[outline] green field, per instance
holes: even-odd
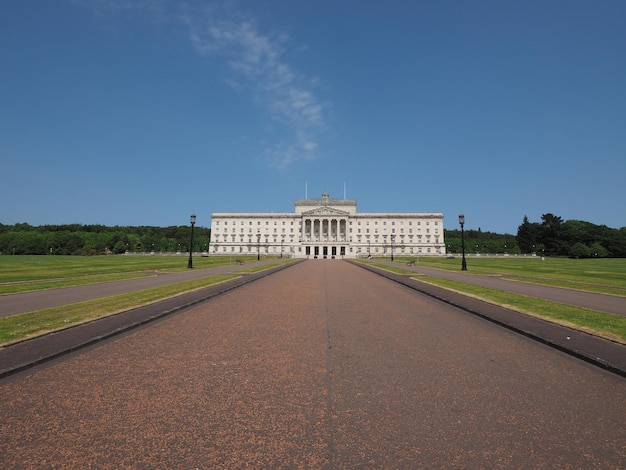
[[[187,270],[188,256],[182,255],[111,255],[104,256],[0,256],[0,294],[12,293],[71,286],[149,276],[157,272],[178,272]],[[193,269],[204,269],[233,264],[239,259],[245,262],[256,261],[256,256],[220,257],[207,257],[193,256]]]
[[[506,274],[508,279],[516,279],[522,281],[618,295],[626,295],[626,259],[580,259],[558,258],[524,257],[475,257],[467,257],[468,274],[495,275]],[[410,259],[415,260],[418,266],[456,271],[460,271],[461,265],[461,258],[457,257],[453,259],[434,257],[409,258],[401,257],[394,260],[402,264]]]
[[[468,275],[475,274],[501,276],[520,281],[614,295],[623,297],[626,306],[626,259],[585,259],[581,260],[561,258],[521,257],[473,257],[467,257]],[[482,287],[466,283],[439,278],[435,276],[418,276],[417,279],[459,292],[524,313],[578,329],[622,343],[626,343],[626,316],[622,316],[548,301]],[[395,257],[393,266],[377,263],[376,259],[363,262],[402,274],[415,275],[414,271],[407,270],[406,262],[414,260],[417,266],[453,271],[461,271],[461,257],[450,259],[446,258],[424,257],[417,258]]]

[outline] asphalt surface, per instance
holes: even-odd
[[[0,380],[0,467],[5,468],[558,468],[626,468],[626,378],[598,367],[451,304],[455,296],[441,301],[385,276],[339,260],[312,260],[296,264],[233,289],[88,347]]]

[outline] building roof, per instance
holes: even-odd
[[[323,206],[351,206],[356,207],[358,201],[351,199],[345,199],[331,198],[326,190],[324,191],[321,198],[305,199],[299,199],[295,201],[295,206],[312,206],[316,207]]]

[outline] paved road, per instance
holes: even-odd
[[[207,269],[194,269],[181,272],[171,273],[154,272],[152,276],[139,278],[62,288],[20,293],[16,294],[0,295],[0,317],[13,315],[80,302],[131,292],[204,277],[231,273],[243,270],[247,267],[262,264],[276,264],[276,259],[250,263],[243,266],[237,264]]]
[[[146,327],[59,361],[0,380],[0,466],[4,468],[344,468],[626,468],[626,380],[440,302],[350,264],[337,261],[311,260],[294,266]]]

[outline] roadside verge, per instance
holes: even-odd
[[[622,344],[535,317],[527,315],[455,292],[417,280],[405,274],[398,274],[375,267],[359,263],[352,263],[355,265],[429,296],[454,306],[474,315],[478,316],[548,345],[566,353],[617,374],[626,377],[626,346]]]

